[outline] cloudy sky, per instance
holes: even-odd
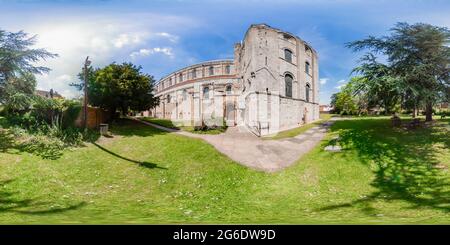
[[[115,62],[132,62],[142,66],[144,72],[152,75],[157,79],[177,69],[199,62],[212,59],[233,58],[233,44],[240,41],[249,25],[255,23],[264,23],[294,33],[311,44],[319,52],[320,88],[321,104],[329,103],[330,95],[338,91],[340,86],[346,83],[352,70],[361,54],[354,54],[344,47],[344,43],[371,35],[384,35],[397,22],[403,21],[411,23],[424,22],[440,26],[450,27],[450,1],[446,0],[389,0],[368,1],[356,0],[308,0],[272,0],[208,0],[157,0],[153,1],[135,0],[122,1],[116,0],[0,0],[0,29],[14,32],[22,30],[38,37],[37,46],[59,54],[58,58],[45,61],[44,64],[52,69],[50,73],[38,77],[38,88],[46,90],[52,88],[67,97],[76,97],[80,94],[68,84],[77,81],[76,75],[80,70],[86,56],[90,56],[94,66],[99,67]]]

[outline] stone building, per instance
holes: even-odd
[[[319,86],[317,53],[312,47],[295,35],[269,26],[264,23],[250,26],[241,42],[234,46],[234,60],[216,60],[205,62],[187,67],[174,72],[158,81],[156,85],[156,94],[160,99],[160,104],[148,113],[152,116],[169,119],[178,124],[198,126],[203,125],[213,125],[242,126],[259,136],[271,134],[317,120],[319,116],[319,101],[318,90]]]

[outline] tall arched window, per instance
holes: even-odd
[[[292,51],[288,50],[290,49],[285,49],[284,52],[285,60],[291,63],[292,63]]]
[[[169,95],[167,95],[167,103],[171,103],[171,96]]]
[[[286,97],[290,97],[291,99],[292,95],[292,86],[293,78],[290,74],[286,74],[285,77],[285,95]]]
[[[232,86],[231,85],[227,85],[226,88],[226,94],[229,95],[232,93]]]
[[[305,98],[307,102],[310,102],[310,93],[311,89],[310,84],[306,84],[305,89]]]
[[[194,79],[195,79],[197,74],[196,75],[197,72],[195,68],[192,70],[191,78]]]
[[[183,80],[183,75],[181,72],[179,75],[179,82],[182,82]]]
[[[209,74],[210,76],[214,75],[214,68],[215,67],[211,66],[209,68]]]
[[[230,74],[230,65],[226,65],[225,68],[225,72],[226,74]]]
[[[203,90],[203,98],[205,99],[209,99],[209,87],[204,87]]]
[[[307,60],[305,63],[305,72],[308,74],[310,74],[310,64]]]
[[[169,86],[172,86],[172,78],[169,78]]]
[[[183,100],[187,100],[187,90],[185,89],[184,88],[182,94]]]

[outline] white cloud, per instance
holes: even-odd
[[[140,44],[145,41],[148,37],[148,33],[144,32],[140,33],[123,33],[118,36],[113,40],[112,39],[112,44],[117,48],[121,48],[125,46]]]
[[[344,87],[347,83],[347,81],[343,79],[338,81],[337,82],[338,85],[334,88],[336,89],[340,89],[339,90]]]
[[[174,57],[174,49],[177,48],[177,54],[183,57],[188,54],[178,47],[167,47],[167,42],[176,45],[179,37],[173,33],[182,33],[190,28],[195,28],[199,25],[194,19],[186,17],[154,14],[112,15],[84,14],[68,16],[62,15],[53,15],[39,18],[39,22],[33,21],[33,17],[25,18],[0,15],[0,21],[5,29],[13,31],[22,29],[31,35],[37,35],[36,48],[45,48],[50,52],[58,54],[59,57],[38,62],[37,65],[42,65],[51,68],[50,73],[37,76],[37,88],[44,90],[53,89],[65,97],[72,98],[80,94],[74,87],[68,85],[79,81],[77,75],[81,70],[85,59],[88,55],[94,67],[101,67],[115,61],[119,63],[129,61],[135,56],[147,56],[158,53],[170,58]],[[21,18],[22,22],[12,21],[11,20]],[[137,19],[143,21],[135,21]]]
[[[164,47],[166,48],[156,47],[155,48],[149,49],[140,49],[139,51],[135,51],[130,54],[130,57],[133,58],[144,57],[149,56],[156,53],[161,53],[170,57],[171,58],[175,57],[172,51],[172,48]]]
[[[328,82],[329,78],[321,78],[319,81],[320,84],[323,85],[324,85]]]
[[[160,33],[156,33],[155,36],[163,37],[168,39],[170,42],[174,43],[178,42],[179,38],[178,36],[165,32],[158,32]]]

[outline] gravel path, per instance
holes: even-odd
[[[244,127],[229,127],[226,132],[218,135],[196,134],[164,127],[149,122],[139,121],[143,123],[162,130],[194,138],[199,138],[204,140],[213,145],[216,149],[235,161],[245,166],[258,170],[268,172],[275,172],[294,164],[300,157],[314,148],[324,137],[329,127],[337,118],[333,118],[319,126],[314,127],[295,137],[276,140],[264,140],[247,131]]]

